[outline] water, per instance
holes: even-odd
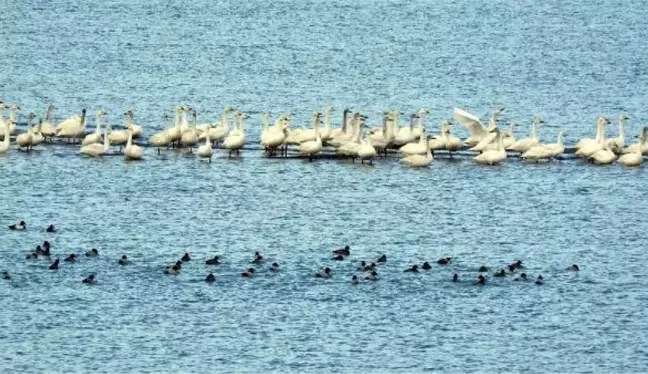
[[[267,160],[257,151],[245,151],[242,160],[229,161],[219,152],[211,165],[171,151],[158,158],[151,149],[142,163],[125,163],[121,156],[92,161],[78,156],[74,147],[50,146],[28,155],[14,151],[0,159],[0,220],[4,226],[24,219],[30,228],[25,232],[1,231],[0,259],[14,279],[0,282],[0,372],[227,372],[480,372],[503,371],[547,372],[642,371],[648,364],[645,286],[647,207],[642,190],[648,178],[645,168],[595,167],[573,160],[545,165],[524,165],[513,159],[494,169],[476,166],[469,159],[435,160],[428,170],[406,170],[391,158],[368,168],[342,161]],[[642,25],[648,11],[641,2],[516,2],[504,0],[475,5],[471,2],[227,2],[46,2],[4,5],[0,17],[2,98],[22,105],[21,122],[29,110],[42,114],[48,102],[57,104],[59,120],[81,109],[106,109],[111,125],[120,123],[123,110],[131,106],[148,133],[161,126],[160,115],[180,102],[193,105],[205,121],[216,118],[226,103],[251,113],[251,142],[258,138],[259,112],[293,110],[300,121],[307,121],[311,111],[331,104],[362,109],[374,124],[384,108],[432,109],[428,124],[437,132],[440,121],[450,117],[454,106],[465,107],[485,118],[495,104],[507,107],[502,120],[517,119],[523,134],[536,114],[547,119],[540,136],[552,142],[559,128],[567,130],[569,142],[593,133],[597,114],[630,114],[628,133],[637,133],[648,116],[645,95],[648,73],[643,51],[648,31]],[[481,263],[496,268],[521,258],[532,276],[544,275],[545,286],[493,278],[485,288],[472,285]],[[25,261],[25,254],[47,238],[58,256],[98,247],[101,257],[47,272],[47,260]],[[382,252],[389,256],[376,283],[349,284],[358,260],[373,259]],[[256,278],[243,280],[239,274],[257,249],[283,266],[275,275],[260,267]],[[410,264],[452,255],[455,264],[418,275],[401,273]],[[162,275],[162,265],[176,260],[187,250],[196,258],[176,278]],[[330,250],[347,244],[352,246],[351,261],[330,262]],[[322,266],[332,266],[334,277],[329,281],[312,277]],[[203,259],[221,253],[225,264],[209,269]],[[134,265],[122,268],[115,263],[123,253],[134,259]],[[96,271],[98,285],[82,285],[81,278]],[[213,269],[218,281],[210,286],[201,280]],[[562,270],[574,262],[582,266],[579,274]],[[61,232],[47,235],[43,229],[54,222]],[[457,285],[449,281],[455,271],[462,277]]]

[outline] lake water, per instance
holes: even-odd
[[[229,160],[219,151],[210,165],[178,152],[147,149],[143,162],[126,163],[121,156],[94,160],[79,156],[75,147],[52,145],[28,154],[13,151],[0,159],[0,224],[27,221],[28,231],[0,231],[0,270],[8,270],[14,279],[0,282],[0,372],[641,372],[648,366],[645,277],[648,220],[645,193],[648,175],[645,168],[597,167],[575,160],[528,166],[512,158],[499,167],[479,167],[466,157],[435,160],[427,170],[404,169],[393,157],[369,167],[338,160],[268,160],[257,150],[244,150],[241,160]],[[616,136],[615,117],[628,113],[628,133],[637,134],[648,117],[648,66],[645,55],[647,9],[641,1],[494,1],[482,4],[466,1],[363,1],[194,2],[49,1],[3,4],[0,14],[0,98],[22,105],[21,123],[30,110],[42,115],[48,103],[57,104],[59,120],[84,108],[107,110],[110,124],[120,124],[122,110],[133,107],[147,134],[161,127],[161,113],[182,102],[197,108],[199,119],[215,120],[227,103],[250,114],[250,143],[257,142],[261,111],[294,111],[299,122],[307,122],[311,111],[331,104],[337,107],[336,125],[344,106],[364,111],[374,125],[383,109],[399,107],[408,113],[426,105],[431,111],[427,126],[435,132],[457,105],[485,118],[496,104],[506,107],[502,120],[517,119],[524,134],[536,114],[547,119],[540,136],[552,142],[559,128],[567,131],[569,144],[594,132],[596,116],[605,113],[614,121],[607,135]],[[542,273],[547,282],[544,286],[491,277],[485,288],[473,285],[480,264],[498,268],[521,258],[533,278]],[[47,238],[56,257],[97,247],[101,256],[48,272],[48,260],[26,261],[25,254]],[[378,282],[349,283],[359,260],[373,260],[385,252],[389,262],[380,266]],[[419,274],[402,273],[411,264],[451,255],[454,264]],[[177,277],[163,275],[162,268],[188,251],[194,258]],[[256,250],[268,258],[251,280],[240,277]],[[331,250],[349,244],[353,254],[343,262],[330,261]],[[322,266],[331,266],[334,278],[324,281],[313,276]],[[208,268],[205,258],[221,253],[224,264]],[[94,271],[99,281],[93,287],[81,283],[81,279]],[[116,265],[122,253],[133,259],[131,267]],[[276,275],[266,269],[273,260],[282,266]],[[214,285],[202,281],[210,270],[217,276]],[[44,233],[50,222],[61,228],[57,234]],[[579,274],[563,270],[574,262],[581,266]],[[460,283],[449,282],[454,272],[460,274]]]

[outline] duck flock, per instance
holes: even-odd
[[[79,262],[83,256],[73,253],[63,256],[63,265],[60,258],[51,252],[51,243],[46,240],[26,255],[26,260],[36,260],[43,258],[48,260],[48,270],[57,271],[62,266],[67,266]],[[387,254],[381,254],[374,260],[369,261],[365,260],[356,261],[356,274],[352,275],[348,282],[355,284],[362,282],[374,282],[380,280],[379,271],[380,267],[387,262]],[[241,276],[245,278],[252,278],[262,270],[266,270],[272,273],[280,272],[282,268],[277,261],[268,261],[258,250],[253,255],[250,262],[252,266],[242,270]],[[512,277],[513,281],[530,282],[533,278],[524,271],[525,267],[520,259],[494,270],[491,276],[495,278],[501,278]],[[171,276],[176,276],[181,274],[183,267],[196,260],[189,253],[185,253],[179,260],[173,263],[160,266],[162,273]],[[493,270],[485,265],[481,265],[477,270],[477,274],[473,274],[473,283],[482,286],[488,283],[488,275]],[[351,249],[348,245],[343,248],[332,250],[330,261],[349,261],[351,254]],[[413,264],[404,269],[404,273],[414,273],[429,272],[432,268],[430,262],[426,261],[421,264]],[[330,265],[313,272],[316,278],[328,279],[335,276]],[[216,255],[203,261],[205,265],[217,267],[223,262],[222,256]],[[133,264],[130,258],[125,254],[115,261],[116,266],[127,266]],[[24,231],[28,229],[25,221],[10,225],[9,229],[15,231]],[[98,280],[97,274],[93,273],[82,279],[82,283],[91,284],[96,284]],[[454,258],[444,257],[436,261],[437,266],[451,266]],[[90,259],[99,256],[99,252],[96,248],[86,251],[83,257]],[[209,283],[217,282],[213,271],[208,273],[204,280]],[[454,272],[450,279],[453,283],[462,281],[458,273]],[[12,275],[5,269],[2,274],[3,280],[12,280]],[[535,284],[543,285],[545,281],[542,275],[538,275],[535,279]],[[55,225],[49,225],[45,231],[51,234],[57,233]],[[567,271],[580,271],[579,265],[574,264],[566,268]],[[271,262],[269,266],[265,265]]]
[[[263,114],[260,144],[267,157],[287,157],[290,149],[311,160],[331,149],[340,157],[371,163],[377,158],[396,152],[405,167],[427,167],[433,161],[435,152],[447,152],[451,158],[454,152],[467,150],[474,153],[474,161],[479,164],[495,165],[503,162],[512,154],[530,162],[558,160],[566,151],[564,142],[566,134],[562,131],[558,132],[556,143],[542,143],[537,132],[545,120],[538,118],[532,120],[530,137],[516,138],[515,131],[516,123],[511,121],[506,131],[500,129],[498,121],[503,108],[493,110],[487,127],[477,117],[462,109],[454,108],[454,120],[468,131],[469,136],[463,140],[453,134],[453,121],[447,120],[442,123],[438,134],[430,135],[425,125],[425,118],[429,111],[423,108],[409,116],[409,124],[401,127],[401,118],[406,114],[398,110],[385,111],[380,126],[371,128],[366,125],[367,116],[344,108],[340,127],[333,126],[332,115],[335,109],[329,105],[321,112],[313,111],[311,127],[293,128],[293,113],[280,114],[273,122],[269,112]],[[238,157],[246,145],[246,121],[250,116],[227,105],[217,122],[197,124],[197,112],[187,105],[176,105],[172,119],[166,113],[163,117],[163,130],[148,137],[147,141],[136,143],[145,136],[142,126],[135,123],[133,110],[126,110],[123,129],[101,128],[107,113],[103,110],[96,111],[94,132],[86,132],[86,109],[54,125],[55,105],[49,105],[44,117],[37,120],[33,113],[27,114],[27,129],[21,133],[17,133],[16,120],[20,105],[6,105],[0,98],[0,154],[10,151],[12,137],[17,148],[29,152],[35,146],[49,144],[55,139],[62,139],[80,146],[79,153],[89,157],[101,157],[110,153],[111,147],[117,147],[127,160],[141,160],[144,155],[143,145],[156,148],[158,154],[164,149],[187,149],[191,154],[196,147],[196,156],[211,161],[215,148],[222,148],[231,157]],[[625,114],[618,117],[618,137],[606,139],[605,128],[611,123],[607,116],[600,116],[597,121],[595,137],[579,139],[575,146],[575,155],[596,164],[607,165],[615,162],[627,166],[639,166],[648,152],[648,127],[643,128],[634,144],[627,144],[624,130],[625,122],[629,119]],[[9,118],[5,119],[4,111],[9,108]]]

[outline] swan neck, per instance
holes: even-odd
[[[324,123],[324,127],[327,131],[330,130],[331,126],[330,118],[331,114],[331,111],[329,110],[328,109],[325,113]]]
[[[619,137],[624,138],[624,120],[620,119],[619,120],[618,124],[619,130]]]
[[[344,110],[343,115],[342,128],[342,132],[346,132],[347,128],[347,119],[348,111],[346,110]]]
[[[537,139],[537,126],[538,126],[537,122],[534,122],[532,126],[532,135],[531,135],[533,139]]]

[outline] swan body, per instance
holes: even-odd
[[[412,135],[414,130],[414,125],[415,119],[419,118],[419,114],[412,114],[410,117],[410,122],[409,127],[400,128],[396,127],[395,130],[395,138],[393,142],[396,146],[401,146],[406,144],[414,140],[417,136]]]
[[[419,139],[418,143],[410,143],[406,144],[399,149],[399,152],[406,156],[418,154],[422,155],[426,153],[429,148],[428,145],[428,141],[425,135],[425,131],[423,128],[420,132]]]
[[[128,118],[126,112],[125,114],[126,118],[125,119],[126,122],[124,126],[126,129],[124,130],[115,130],[110,132],[108,136],[109,136],[109,140],[111,144],[120,146],[120,148],[128,142],[129,138],[132,133],[131,131],[127,129]]]
[[[330,140],[332,136],[332,132],[330,116],[334,109],[334,107],[329,105],[325,108],[324,113],[324,128],[318,128],[319,138],[324,142]],[[299,129],[297,130],[293,130],[292,138],[288,141],[292,144],[299,144],[308,141],[315,140],[315,129]]]
[[[637,149],[640,149],[643,155],[647,155],[648,153],[648,127],[644,127],[642,130],[641,134],[639,136],[640,141],[625,148],[623,151],[624,154],[633,153],[637,151]]]
[[[417,154],[408,156],[401,159],[400,162],[404,165],[410,167],[428,167],[433,160],[433,156],[430,149],[428,148],[425,155],[421,155]]]
[[[108,134],[110,131],[110,126],[107,126],[105,130],[103,138],[104,142],[103,144],[97,143],[93,143],[85,145],[81,148],[80,153],[84,154],[91,157],[99,157],[105,155],[109,151],[110,147],[110,143]]]
[[[198,136],[195,130],[196,118],[196,112],[194,109],[192,112],[192,119],[191,124],[187,130],[182,132],[181,141],[183,146],[187,146],[192,147],[197,144],[198,140]]]
[[[17,124],[16,118],[17,112],[21,109],[19,105],[16,104],[12,104],[10,108],[10,115],[9,120],[12,122],[7,122],[7,126],[8,126],[10,131],[10,135],[14,135],[16,132],[16,122]]]
[[[235,115],[235,124],[237,127],[233,128],[225,139],[223,143],[223,147],[229,150],[231,155],[231,151],[236,151],[238,155],[240,149],[245,145],[245,136],[244,121],[247,117],[247,115],[243,113],[237,112]]]
[[[607,165],[613,163],[617,157],[615,153],[605,146],[604,148],[599,150],[590,156],[589,159],[596,164],[601,165]]]
[[[130,130],[126,130],[128,131],[128,137],[126,146],[124,149],[124,155],[126,159],[133,160],[139,160],[142,158],[143,154],[143,149],[140,147],[132,143],[132,133]]]
[[[610,123],[609,119],[606,117],[599,117],[597,124],[597,131],[595,140],[589,139],[583,139],[577,144],[578,149],[575,155],[581,157],[588,158],[598,151],[604,149],[605,141],[604,126]],[[578,147],[579,143],[581,147]]]
[[[627,153],[620,156],[617,162],[625,166],[630,167],[639,166],[643,161],[643,154],[641,144],[645,141],[646,137],[646,133],[648,132],[648,127],[644,127],[641,134],[638,137],[640,138],[639,143],[635,144],[634,151],[631,153]],[[631,147],[625,148],[627,149]]]
[[[498,149],[485,151],[479,155],[473,159],[479,164],[483,164],[494,165],[500,163],[507,158],[506,152],[503,146],[503,140],[499,129],[495,127],[492,131],[496,132],[497,136]]]
[[[32,121],[34,116],[33,112],[28,115],[28,127],[26,132],[18,135],[16,138],[16,142],[19,147],[26,148],[30,147],[32,144],[32,136],[33,128]]]
[[[460,150],[463,146],[463,141],[458,137],[452,134],[450,128],[451,123],[448,120],[447,123],[448,124],[446,133],[444,134],[445,138],[445,148],[450,152],[456,151]]]
[[[201,145],[198,149],[197,153],[199,157],[206,158],[208,158],[210,163],[213,154],[213,150],[210,138],[211,137],[207,136],[205,138],[205,144]]]
[[[158,148],[158,154],[160,147],[165,147],[169,145],[170,141],[168,134],[169,130],[168,125],[168,117],[166,114],[163,116],[164,126],[164,130],[160,132],[156,133],[150,137],[149,142],[151,145]]]
[[[95,132],[91,134],[85,136],[85,137],[82,142],[83,146],[87,145],[101,142],[102,133],[101,130],[101,119],[104,114],[105,114],[105,111],[101,110],[100,110],[96,112],[96,125]]]
[[[614,153],[621,154],[625,144],[624,129],[625,121],[630,118],[626,115],[620,115],[618,119],[618,123],[619,135],[618,137],[607,140],[606,144],[607,148],[614,152]]]
[[[486,128],[477,117],[464,110],[458,108],[454,108],[455,119],[467,129],[470,135],[464,142],[466,144],[470,146],[476,146],[482,139],[488,135],[491,130],[495,128],[500,114],[505,108],[496,108],[492,113],[491,119],[489,122],[489,128]]]
[[[322,151],[322,141],[319,135],[319,120],[321,113],[317,112],[313,112],[312,118],[313,124],[313,131],[315,135],[315,139],[301,143],[299,146],[299,153],[302,155],[306,155],[310,158],[318,153]]]
[[[230,106],[226,106],[223,112],[221,119],[220,124],[216,126],[209,129],[208,132],[211,142],[220,142],[228,135],[229,131],[229,113],[233,111],[233,110]]]
[[[270,119],[270,115],[269,111],[264,113],[263,127],[261,135],[261,139],[260,144],[267,150],[271,150],[276,148],[282,145],[286,137],[286,133],[283,128],[277,129],[276,126],[272,128],[269,127]]]
[[[46,116],[41,126],[41,135],[48,137],[52,137],[56,135],[56,128],[53,123],[53,113],[55,109],[55,106],[50,104],[47,109]]]
[[[446,149],[447,137],[449,130],[449,125],[450,125],[449,121],[444,121],[441,126],[441,131],[440,136],[430,138],[427,143],[428,147],[431,151],[442,150]]]
[[[40,120],[38,125],[37,125],[35,131],[32,127],[32,147],[39,144],[43,143],[45,139],[41,131],[42,131],[42,120]]]
[[[361,144],[361,135],[362,131],[365,127],[365,124],[361,121],[363,121],[364,116],[358,115],[355,122],[354,131],[354,136],[347,142],[336,149],[337,153],[354,158],[358,156],[358,150]]]
[[[532,130],[531,137],[518,140],[511,145],[508,150],[514,151],[522,153],[526,152],[534,146],[539,144],[539,140],[537,134],[537,127],[545,121],[541,118],[538,118],[533,121],[532,126]],[[501,133],[499,136],[501,137]]]
[[[363,163],[365,160],[369,160],[371,164],[373,158],[378,154],[375,148],[368,137],[365,138],[361,143],[357,149],[357,155]]]
[[[69,118],[57,125],[56,130],[56,136],[64,138],[80,138],[85,135],[86,123],[85,125],[86,110],[83,108],[81,116],[75,115]]]
[[[134,123],[134,114],[133,110],[129,110],[126,112],[127,120],[127,124],[126,128],[132,132],[134,138],[139,138],[143,136],[143,127]]]
[[[555,158],[563,154],[565,149],[564,144],[564,132],[560,131],[558,137],[557,143],[551,144],[539,144],[531,148],[527,151],[522,154],[521,158],[532,161],[537,161],[543,159]]]

